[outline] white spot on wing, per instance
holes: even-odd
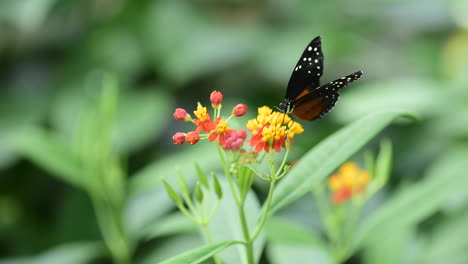
[[[312,49],[312,47],[310,45],[308,48],[308,51],[311,51]]]

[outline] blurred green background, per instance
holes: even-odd
[[[351,1],[264,0],[260,1],[234,0],[153,1],[97,0],[62,1],[52,0],[2,0],[0,4],[0,259],[12,259],[36,256],[58,246],[86,242],[74,253],[87,255],[93,246],[87,242],[101,240],[92,205],[85,193],[63,174],[69,169],[62,161],[66,148],[74,144],[80,113],[99,97],[103,76],[111,76],[117,81],[120,93],[113,141],[129,179],[129,211],[131,230],[148,225],[171,210],[171,206],[159,202],[163,194],[149,196],[145,194],[160,178],[174,174],[174,164],[192,163],[197,154],[209,147],[201,143],[196,151],[189,146],[172,145],[171,134],[191,128],[172,119],[173,108],[195,109],[197,100],[209,105],[208,96],[213,89],[224,93],[226,112],[237,103],[247,103],[253,116],[257,107],[264,105],[275,106],[282,100],[290,74],[305,45],[315,36],[320,35],[325,58],[323,83],[358,70],[364,70],[363,78],[343,91],[335,109],[323,120],[303,124],[307,131],[296,138],[294,154],[296,158],[334,131],[363,115],[384,108],[393,107],[406,109],[420,115],[420,122],[391,127],[381,135],[392,139],[395,151],[393,173],[385,197],[407,185],[422,181],[427,170],[437,161],[450,159],[450,153],[467,153],[468,145],[468,7],[468,1],[411,0]],[[453,257],[460,263],[468,263],[468,254],[462,249],[468,247],[468,185],[465,193],[456,193],[432,214],[416,224],[410,245],[440,248],[437,242],[445,246],[434,259]],[[319,218],[305,198],[281,213],[312,228]],[[134,259],[144,260],[156,248],[163,249],[169,257],[171,236],[137,242]],[[362,254],[349,263],[359,263],[363,259],[375,263],[378,254]],[[215,156],[207,156],[206,169],[217,168]],[[42,140],[43,133],[53,135],[54,145]],[[108,258],[104,256],[95,263],[108,263]],[[378,139],[369,144],[369,148],[377,147]],[[264,197],[264,189],[258,188],[258,196]],[[466,156],[466,173],[468,178],[468,156]]]

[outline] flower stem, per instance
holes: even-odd
[[[235,200],[238,205],[241,203],[240,198],[239,198],[230,173],[228,166],[224,157],[223,151],[219,143],[217,141],[216,145],[218,152],[220,158],[223,166],[224,172],[233,196]]]
[[[254,233],[251,239],[254,241],[258,236],[263,228],[269,215],[269,212],[271,204],[273,194],[275,187],[276,182],[277,181],[273,180],[270,185],[269,191],[266,202],[265,201],[266,204],[263,211],[262,217],[260,220],[259,224],[258,224]]]
[[[289,153],[289,149],[286,149],[286,151],[284,157],[280,166],[278,169],[278,170],[274,176],[276,180],[280,174],[281,175],[283,174],[281,173],[283,169],[287,159]]]
[[[212,243],[213,241],[211,237],[211,235],[209,230],[207,224],[203,224],[202,227],[202,229],[203,235],[207,243]],[[222,263],[219,257],[215,254],[214,256],[213,254],[213,259],[216,264],[220,264]]]
[[[248,226],[244,210],[244,203],[242,203],[239,207],[239,215],[241,219],[241,224],[245,242],[246,253],[247,261],[248,264],[254,264],[254,258],[253,245],[253,241],[250,237]]]

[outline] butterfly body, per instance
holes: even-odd
[[[298,119],[305,120],[316,120],[322,117],[332,109],[339,97],[338,91],[362,76],[362,70],[348,75],[324,85],[320,86],[320,78],[323,73],[323,62],[324,58],[321,48],[321,41],[320,37],[315,37],[305,49],[302,55],[296,65],[290,78],[285,99],[281,102],[278,108],[280,111],[289,114],[294,114]]]

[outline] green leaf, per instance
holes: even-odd
[[[267,222],[266,231],[269,249],[267,252],[269,258],[273,264],[290,263],[308,263],[329,264],[333,263],[325,244],[320,235],[306,228],[280,218],[274,217]]]
[[[375,177],[377,178],[384,183],[386,182],[389,176],[391,171],[392,161],[392,146],[390,140],[385,140],[381,142],[379,155],[377,157],[375,165]]]
[[[167,193],[172,200],[173,200],[176,205],[181,206],[182,206],[182,202],[179,196],[175,190],[172,187],[166,180],[162,179],[163,183]]]
[[[186,145],[178,146],[185,150],[177,153],[177,154],[160,159],[150,164],[130,178],[130,196],[126,212],[127,220],[131,234],[134,236],[142,235],[142,230],[147,226],[155,222],[160,217],[168,212],[174,207],[174,203],[168,196],[159,177],[164,177],[168,182],[175,185],[176,173],[175,167],[181,164],[190,163],[196,159],[202,168],[207,171],[216,170],[221,168],[220,163],[212,161],[217,159],[217,155],[215,147],[207,142],[201,142],[196,145]],[[192,184],[196,179],[196,172],[193,166],[181,166],[180,168],[187,181]]]
[[[159,264],[195,264],[200,263],[205,260],[216,254],[222,250],[232,245],[239,243],[241,243],[237,241],[225,241],[211,244],[189,251],[182,254],[169,259],[162,262]]]
[[[105,254],[105,250],[102,244],[97,242],[82,242],[76,243],[63,244],[48,250],[42,253],[35,256],[29,257],[14,258],[8,259],[0,260],[0,264],[61,264],[65,263],[70,264],[79,264],[88,263],[92,260],[102,256]]]
[[[213,180],[213,188],[217,197],[218,200],[221,200],[223,196],[223,192],[218,179],[216,173],[213,172],[212,176]]]
[[[198,180],[199,180],[201,184],[203,184],[208,190],[210,187],[207,176],[203,170],[201,168],[197,162],[195,162],[195,166],[197,173]]]
[[[118,152],[124,154],[131,153],[143,147],[151,141],[158,137],[166,127],[172,108],[172,100],[162,88],[156,87],[148,91],[144,90],[140,91],[126,90],[122,89],[120,90],[118,106],[112,140]],[[71,138],[76,137],[77,130],[76,127],[79,121],[80,113],[86,112],[89,107],[89,102],[92,97],[83,90],[82,86],[73,86],[60,92],[52,105],[51,118],[52,125],[66,138]],[[97,85],[101,84],[97,81],[93,81]]]
[[[172,108],[172,100],[164,90],[160,88],[154,88],[149,91],[127,92],[121,95],[121,100],[118,111],[116,133],[114,138],[114,142],[117,148],[120,153],[130,153],[140,149],[153,140],[161,135],[170,119]]]
[[[166,239],[158,240],[157,246],[153,247],[147,251],[141,253],[143,256],[139,258],[135,262],[139,264],[149,264],[160,263],[163,261],[179,255],[183,253],[194,249],[200,247],[200,245],[204,245],[204,241],[198,233],[192,233],[188,234],[183,234],[169,237]]]
[[[190,190],[186,180],[185,179],[180,171],[178,171],[177,181],[179,186],[180,191],[183,197],[188,200],[189,198],[190,200]]]
[[[227,181],[221,178],[220,181],[222,188],[225,193],[218,208],[208,225],[213,241],[244,240],[244,236],[242,230],[238,206],[233,198],[232,194]],[[244,210],[246,217],[246,221],[250,232],[253,232],[258,223],[258,219],[260,218],[260,204],[254,192],[250,191],[247,195],[245,201]],[[225,250],[217,255],[220,257],[224,264],[240,264],[247,263],[245,257],[245,248],[242,244]],[[262,231],[254,243],[254,253],[255,259],[259,259],[263,250],[265,241],[264,236],[264,232]]]
[[[466,157],[468,157],[468,146],[463,146],[447,153],[438,160],[428,172],[423,181],[406,188],[395,196],[383,206],[377,210],[364,221],[357,229],[353,238],[352,245],[354,249],[360,248],[365,241],[372,240],[383,237],[390,237],[396,228],[405,228],[409,225],[415,224],[437,211],[444,202],[455,195],[466,190],[466,186],[468,186],[468,177],[466,177],[466,172],[468,168]]]
[[[395,263],[415,263],[411,262],[405,261],[408,254],[411,254],[410,251],[414,250],[415,245],[410,245],[414,243],[415,233],[415,228],[408,226],[407,228],[403,228],[393,231],[391,236],[384,239],[380,239],[378,243],[371,242],[367,243],[363,252],[364,263],[394,264]]]
[[[311,230],[287,220],[279,217],[274,217],[269,219],[266,225],[266,235],[269,242],[275,242],[291,244],[298,245],[314,245],[317,247],[325,247],[325,243],[321,240],[320,234],[315,233]]]
[[[68,183],[78,187],[83,187],[84,185],[83,179],[78,161],[78,159],[65,142],[58,137],[39,128],[34,128],[33,127],[23,130],[22,132],[12,136],[10,139],[16,150],[30,160],[53,175]]]
[[[399,111],[387,110],[367,115],[328,137],[307,153],[304,156],[279,183],[273,197],[272,206],[272,212],[276,211],[296,200],[320,183],[339,166],[371,139],[375,135],[382,130],[398,117],[407,115],[409,114]]]
[[[185,215],[179,212],[164,216],[159,220],[152,223],[143,230],[142,233],[145,239],[147,240],[162,236],[167,236],[181,233],[185,233],[194,232],[198,230],[196,224],[189,218]]]
[[[370,82],[366,84],[361,84],[358,89],[350,89],[344,94],[339,107],[333,111],[333,116],[343,122],[348,122],[366,114],[385,109],[391,108],[396,109],[404,109],[407,111],[416,113],[423,117],[427,117],[437,115],[446,111],[447,107],[446,101],[452,101],[453,94],[441,91],[440,84],[429,79],[391,79],[390,81]]]
[[[203,201],[204,196],[203,194],[203,190],[202,190],[200,182],[197,182],[195,192],[195,197],[198,203],[201,204]]]
[[[430,264],[445,263],[467,263],[468,259],[468,253],[466,249],[468,248],[468,241],[466,238],[466,231],[460,232],[463,230],[467,230],[468,216],[468,211],[464,211],[454,215],[448,219],[446,219],[439,224],[431,236],[429,237],[425,247],[421,250],[420,255],[421,261],[417,263],[425,264],[430,263]]]

